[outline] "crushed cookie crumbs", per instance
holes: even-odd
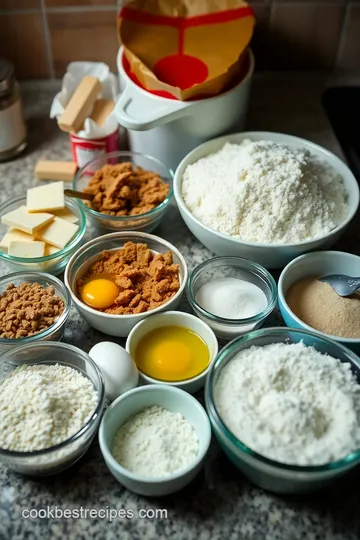
[[[115,252],[103,251],[101,259],[92,264],[85,275],[77,281],[77,289],[80,298],[80,292],[85,283],[104,276],[113,280],[119,289],[119,294],[112,306],[98,310],[105,313],[124,315],[141,313],[152,310],[167,302],[176,294],[180,287],[179,272],[179,266],[173,263],[173,257],[171,251],[161,254],[153,254],[146,244],[127,242],[122,249]]]
[[[169,193],[170,188],[157,173],[145,170],[139,166],[134,167],[131,161],[114,165],[104,165],[101,169],[97,170],[84,191],[95,196],[91,202],[86,201],[86,204],[95,211],[112,216],[134,216],[143,214],[155,208],[165,200]]]
[[[59,297],[55,295],[55,288],[52,286],[44,287],[38,283],[33,283],[25,282],[18,286],[14,284],[9,284],[6,291],[0,295],[0,338],[14,339],[32,336],[47,329],[55,323],[64,310],[64,301]]]

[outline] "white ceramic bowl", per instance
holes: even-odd
[[[348,275],[352,277],[356,277],[360,276],[360,257],[349,253],[333,251],[326,251],[322,252],[316,252],[304,255],[297,258],[287,265],[281,273],[278,284],[278,294],[280,311],[287,326],[308,330],[313,332],[323,337],[329,338],[353,350],[358,354],[360,353],[360,339],[343,338],[332,335],[328,335],[311,327],[298,318],[290,308],[286,301],[286,296],[289,289],[294,283],[305,277],[312,276],[317,276],[319,277],[337,273]]]
[[[254,55],[249,48],[243,64],[244,71],[238,83],[227,91],[216,96],[198,100],[188,101],[181,101],[158,96],[140,88],[129,76],[124,66],[124,48],[120,47],[117,59],[117,64],[120,81],[121,94],[115,108],[115,114],[119,124],[126,128],[131,150],[135,152],[144,153],[155,157],[174,170],[186,154],[200,144],[223,133],[243,129],[246,117],[251,86],[255,64]]]
[[[160,496],[176,492],[190,483],[200,470],[211,441],[211,432],[209,419],[203,407],[194,397],[179,389],[164,385],[152,385],[131,390],[112,403],[106,411],[101,422],[99,432],[99,444],[105,461],[110,471],[117,480],[128,489],[141,495],[150,496]],[[180,412],[194,428],[199,440],[199,449],[197,457],[190,466],[164,479],[156,479],[133,473],[119,464],[112,455],[112,447],[115,436],[120,427],[132,416],[146,408],[156,405],[173,412]]]
[[[89,325],[106,334],[119,337],[126,337],[134,326],[140,321],[152,314],[177,308],[183,295],[188,275],[186,262],[180,252],[172,244],[161,238],[150,234],[139,232],[117,232],[98,237],[88,242],[74,254],[67,265],[64,278],[75,306],[80,315]],[[178,291],[168,302],[153,310],[144,313],[129,315],[120,315],[103,313],[88,306],[80,300],[76,293],[76,281],[83,276],[91,265],[100,258],[103,251],[119,250],[128,241],[135,243],[146,243],[153,252],[164,253],[170,250],[173,254],[174,263],[179,264],[180,286]]]
[[[291,260],[300,255],[309,251],[328,248],[336,242],[343,233],[355,214],[359,204],[359,187],[354,176],[346,164],[333,154],[320,146],[304,139],[280,133],[264,132],[245,132],[236,134],[223,136],[204,143],[188,154],[181,162],[176,171],[174,181],[174,194],[181,214],[187,226],[200,242],[217,255],[226,256],[231,255],[247,258],[268,268],[282,268]],[[349,211],[346,220],[339,226],[323,237],[294,244],[266,244],[247,242],[228,236],[206,226],[193,216],[183,200],[181,188],[183,173],[187,166],[210,154],[219,150],[226,142],[241,143],[244,139],[259,140],[267,140],[288,145],[295,148],[306,149],[314,155],[334,168],[342,177],[348,196]]]
[[[133,328],[128,337],[126,343],[126,351],[135,359],[135,350],[140,340],[151,331],[159,327],[172,326],[178,326],[187,328],[198,334],[204,341],[208,347],[210,355],[210,361],[207,369],[195,377],[179,382],[168,382],[159,380],[151,377],[143,373],[139,370],[139,378],[140,384],[161,384],[179,388],[190,393],[194,393],[204,386],[210,368],[218,353],[218,343],[215,335],[213,331],[205,322],[193,315],[188,313],[177,311],[170,311],[148,317],[139,323]]]

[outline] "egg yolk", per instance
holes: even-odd
[[[139,342],[135,350],[134,358],[138,368],[145,374],[155,379],[171,382],[184,380],[192,378],[198,375],[207,368],[210,360],[210,354],[207,346],[200,336],[187,328],[172,326],[154,329],[143,337]]]
[[[103,309],[109,307],[113,304],[119,293],[119,290],[116,284],[110,280],[102,278],[98,278],[90,281],[84,285],[81,291],[81,297],[83,301],[91,307],[98,309]]]

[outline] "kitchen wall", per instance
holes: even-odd
[[[6,56],[14,62],[18,79],[62,77],[68,63],[73,60],[105,61],[116,71],[115,59],[118,47],[115,22],[121,0],[0,0],[0,56]],[[257,18],[257,26],[253,44],[259,69],[360,70],[360,0],[250,0]]]

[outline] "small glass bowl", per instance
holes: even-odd
[[[55,288],[55,295],[60,297],[64,303],[64,310],[55,323],[48,328],[32,336],[14,339],[4,338],[0,338],[0,352],[4,352],[10,348],[41,341],[58,341],[62,339],[70,312],[71,304],[71,299],[70,294],[65,285],[57,278],[46,273],[36,272],[16,272],[0,278],[0,295],[5,292],[9,284],[14,284],[18,286],[25,282],[34,283],[38,283],[45,287],[52,286]]]
[[[57,473],[69,467],[81,458],[90,446],[98,428],[104,407],[105,394],[103,378],[96,364],[86,353],[71,345],[62,343],[46,342],[41,342],[15,347],[1,355],[0,370],[0,381],[19,366],[23,365],[56,364],[70,366],[92,381],[94,388],[98,394],[97,405],[92,415],[80,430],[71,437],[59,444],[42,450],[23,452],[9,450],[0,448],[0,462],[8,468],[25,475],[43,476]]]
[[[68,261],[72,255],[80,246],[86,230],[86,217],[83,209],[79,206],[75,200],[66,198],[66,207],[74,213],[78,218],[78,222],[79,228],[76,234],[69,244],[54,254],[46,256],[33,258],[26,258],[11,256],[4,252],[0,251],[0,260],[3,260],[8,265],[11,270],[36,271],[49,273],[55,275],[62,273]],[[0,217],[12,211],[21,206],[26,205],[26,196],[22,195],[5,202],[0,207]],[[0,237],[2,238],[10,227],[0,222]]]
[[[150,156],[138,153],[127,151],[115,151],[104,155],[93,160],[78,171],[73,183],[73,190],[82,191],[87,187],[95,172],[103,166],[108,164],[113,165],[125,162],[131,162],[135,166],[139,166],[146,170],[154,172],[160,175],[163,181],[171,187],[167,198],[159,205],[150,211],[136,216],[111,216],[95,211],[79,199],[79,203],[84,210],[91,221],[94,225],[105,232],[130,231],[152,232],[159,224],[167,208],[173,197],[173,188],[172,186],[174,173],[159,160]]]
[[[186,288],[186,293],[190,304],[195,314],[210,326],[218,338],[222,340],[227,341],[261,326],[265,320],[275,307],[277,299],[277,289],[275,281],[269,272],[262,266],[247,259],[238,257],[228,256],[219,256],[208,260],[197,266],[190,275]],[[242,319],[229,319],[217,316],[209,312],[200,305],[196,300],[196,294],[203,285],[213,279],[224,277],[241,279],[249,282],[259,287],[264,293],[267,299],[268,303],[265,309],[257,315]]]
[[[236,356],[242,351],[253,346],[260,347],[278,343],[296,343],[303,342],[305,346],[313,347],[319,352],[350,364],[352,371],[356,376],[360,385],[360,360],[356,354],[340,344],[309,331],[281,327],[262,329],[249,333],[234,340],[222,349],[212,365],[209,372],[205,389],[205,401],[214,434],[224,452],[233,464],[250,480],[261,488],[277,493],[285,493],[290,494],[311,492],[325,487],[360,463],[360,447],[340,460],[321,465],[305,466],[284,464],[264,456],[249,448],[227,428],[217,408],[214,395],[215,386],[224,367]]]

